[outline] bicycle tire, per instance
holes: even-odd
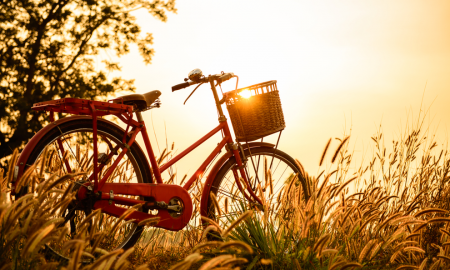
[[[253,165],[251,159],[254,158],[253,163],[257,163],[256,157],[267,157],[269,163],[271,162],[271,158],[274,157],[274,162],[271,166],[275,166],[275,160],[281,162],[295,174],[297,175],[294,189],[288,192],[300,192],[304,201],[308,201],[309,197],[308,191],[306,181],[303,176],[299,167],[293,158],[284,152],[270,147],[256,147],[254,148],[244,150],[245,155],[248,159],[246,166],[247,173],[251,174],[250,172],[255,169],[258,164],[261,168],[261,163]],[[237,166],[235,157],[231,157],[221,168],[214,179],[210,191],[216,196],[220,208],[228,207],[235,211],[236,217],[241,213],[242,208],[239,202],[243,202],[247,208],[248,206],[248,200],[240,193],[237,199],[233,194],[233,187],[225,187],[225,184],[229,184],[231,183],[237,190],[237,186],[233,177],[226,180],[227,183],[223,182],[232,172],[232,167]],[[227,214],[218,215],[218,212],[210,195],[209,194],[207,205],[208,212],[207,217],[217,221],[223,225],[225,225],[235,218],[230,219],[226,217]],[[267,189],[263,192],[265,196],[264,201],[268,202],[270,198],[270,202],[279,195],[274,192],[271,197],[267,195]],[[230,198],[235,203],[228,203],[226,206],[224,201],[221,197]],[[278,192],[283,192],[283,187],[291,182],[285,181],[288,183],[279,183],[282,187],[278,187]],[[268,207],[270,211],[274,211],[273,207],[277,207],[275,203],[271,203]],[[254,189],[255,193],[261,198],[261,193],[258,193],[258,189]],[[228,209],[221,209],[221,212],[229,213]],[[277,169],[271,173],[277,174]],[[218,237],[212,234],[212,238],[216,238]],[[292,176],[288,174],[287,179]],[[254,185],[255,181],[249,184]]]
[[[33,149],[26,163],[29,166],[35,163],[48,145],[54,144],[57,139],[78,132],[83,132],[92,133],[92,119],[74,119],[74,120],[63,123],[57,126],[45,134]],[[147,162],[146,157],[139,145],[135,142],[131,146],[124,157],[128,158],[136,175],[137,182],[144,183],[152,183],[153,181],[152,175]],[[97,122],[98,137],[107,138],[117,144],[121,144],[124,132],[121,128],[109,122],[99,119]],[[128,249],[135,245],[143,231],[143,226],[133,225],[134,229],[127,236],[123,237],[123,241],[109,251],[120,249]],[[49,245],[45,246],[52,257],[56,257],[60,259],[67,260],[69,259],[65,255],[60,253]],[[28,189],[28,185],[22,188],[22,189],[18,197],[25,194]],[[127,136],[127,140],[129,140],[130,136]],[[87,148],[87,153],[89,152],[89,148]],[[64,143],[66,143],[67,139],[65,139]]]

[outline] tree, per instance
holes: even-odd
[[[113,52],[118,56],[128,53],[130,44],[136,44],[146,64],[150,64],[154,51],[150,46],[153,42],[152,35],[147,33],[144,37],[131,12],[140,9],[145,9],[152,15],[163,22],[167,20],[166,12],[176,12],[174,0],[161,1],[157,0],[9,0],[0,2],[0,145],[0,160],[12,153],[13,149],[23,147],[30,138],[48,122],[44,114],[31,111],[32,103],[59,98],[72,97],[101,100],[119,90],[134,91],[133,80],[125,80],[120,78],[108,79],[103,71],[99,71],[94,68],[94,61],[98,61],[98,56],[101,51]],[[104,60],[106,70],[121,70],[118,64]]]

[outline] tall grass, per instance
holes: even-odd
[[[13,170],[9,169],[5,176],[4,171],[0,172],[1,193],[0,198],[0,263],[1,269],[127,269],[130,265],[128,258],[133,249],[127,251],[119,250],[109,252],[91,243],[97,243],[109,233],[106,229],[96,233],[91,232],[97,226],[88,226],[98,223],[99,211],[95,211],[80,222],[85,225],[80,228],[76,235],[71,235],[71,240],[63,242],[69,233],[66,226],[61,226],[64,222],[64,218],[56,218],[54,213],[63,213],[75,195],[70,193],[70,189],[60,190],[66,180],[75,180],[85,174],[81,173],[68,174],[58,177],[40,178],[35,191],[21,197],[16,200],[12,200],[7,196],[9,192],[8,185]],[[61,242],[61,249],[67,257],[67,260],[57,260],[49,248],[50,244],[54,246]],[[43,176],[33,170],[21,180],[23,186],[31,185],[33,178]],[[87,257],[91,260],[89,265],[83,263]],[[144,264],[136,269],[148,269]],[[17,152],[14,153],[13,160],[17,157]]]
[[[278,212],[255,210],[252,217],[241,222],[224,241],[240,241],[248,245],[254,252],[243,257],[247,260],[242,269],[441,269],[450,269],[450,196],[450,164],[449,153],[444,149],[438,149],[437,144],[417,125],[392,143],[390,152],[384,144],[383,135],[379,130],[372,138],[374,149],[372,159],[355,170],[351,169],[353,154],[349,149],[349,136],[339,140],[339,144],[332,153],[329,140],[319,162],[326,168],[313,177],[304,172],[311,197],[308,201],[302,200],[302,190],[296,177],[289,178],[284,188],[284,192],[279,201]],[[224,255],[224,251],[215,249],[198,255],[213,257]],[[243,212],[250,208],[246,205],[242,205],[238,212]],[[230,215],[230,223],[238,218]],[[327,156],[331,159],[325,163]]]
[[[314,177],[302,171],[312,198],[304,200],[302,186],[294,174],[287,178],[276,209],[264,207],[260,211],[244,204],[228,213],[229,222],[219,224],[199,216],[198,211],[202,180],[196,181],[193,193],[194,212],[192,222],[181,232],[169,232],[151,227],[147,228],[134,250],[128,251],[119,257],[120,250],[102,255],[86,248],[86,237],[81,232],[67,248],[70,260],[65,263],[50,260],[44,256],[45,244],[58,238],[64,233],[58,225],[60,221],[48,215],[58,207],[64,207],[65,203],[41,205],[53,195],[44,189],[59,179],[55,178],[40,179],[35,193],[13,202],[7,199],[9,172],[1,173],[2,192],[0,212],[1,224],[0,264],[5,269],[58,268],[118,268],[117,262],[122,262],[121,269],[145,263],[149,269],[328,269],[450,269],[450,172],[450,158],[446,149],[440,149],[435,141],[423,131],[421,125],[417,125],[389,144],[385,144],[382,132],[378,131],[372,138],[374,155],[353,170],[355,157],[349,148],[351,137],[345,136],[333,147],[331,138],[327,143],[319,161],[321,170]],[[206,234],[212,230],[222,237],[216,241],[207,241]],[[93,258],[93,264],[83,266],[80,262],[81,256]],[[180,184],[184,180],[176,178],[174,171],[166,182]],[[159,163],[170,158],[171,151],[163,151]],[[209,223],[205,231],[200,224],[201,217]],[[272,182],[269,169],[265,178]],[[224,213],[229,209],[219,209]]]

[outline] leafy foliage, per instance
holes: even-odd
[[[131,12],[143,8],[156,18],[164,22],[167,20],[166,12],[176,12],[174,0],[161,1],[157,0],[47,0],[43,1],[21,0],[0,1],[0,4],[0,141],[0,159],[11,154],[13,149],[23,146],[46,122],[42,114],[29,111],[33,103],[57,98],[72,97],[101,100],[119,90],[134,91],[133,80],[125,80],[120,78],[108,79],[104,72],[95,69],[94,62],[102,51],[120,56],[129,52],[131,43],[137,45],[145,63],[150,64],[154,50],[150,47],[153,42],[152,34],[143,35]],[[120,70],[119,64],[104,61],[107,70]]]

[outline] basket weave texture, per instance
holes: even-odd
[[[278,89],[277,91],[276,81],[271,81],[235,90],[227,93],[226,97],[227,107],[237,140],[239,142],[253,141],[282,130],[285,128],[285,123]],[[244,98],[237,94],[244,90],[250,90],[252,94],[251,98]]]

